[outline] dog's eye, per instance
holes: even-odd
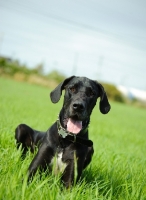
[[[93,97],[95,95],[94,91],[90,90],[89,92],[88,90],[87,96],[89,97]]]
[[[94,96],[94,92],[92,90],[90,93],[90,96]]]
[[[73,94],[76,90],[75,87],[70,87],[70,90]]]

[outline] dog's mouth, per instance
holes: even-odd
[[[73,118],[64,118],[63,123],[63,125],[66,130],[66,131],[71,133],[76,134],[80,133],[80,132],[83,128],[83,124],[81,120]]]
[[[71,118],[68,118],[67,123],[67,131],[73,133],[74,134],[78,134],[82,129],[82,121],[75,120]]]

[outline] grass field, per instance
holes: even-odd
[[[26,185],[26,175],[28,166],[33,156],[30,152],[24,161],[21,161],[20,156],[21,152],[15,149],[14,129],[20,123],[25,123],[36,129],[43,130],[47,130],[50,125],[57,119],[57,116],[62,104],[62,100],[57,104],[52,104],[49,97],[50,90],[47,88],[26,83],[16,82],[8,79],[0,78],[0,200],[27,200],[31,199],[36,200],[99,200],[105,199],[112,200],[142,200],[146,199],[146,115],[146,110],[122,104],[111,102],[110,101],[112,108],[109,114],[103,116],[99,111],[98,102],[92,114],[89,130],[90,130],[90,139],[94,141],[94,147],[95,151],[92,162],[88,168],[84,172],[80,181],[71,190],[67,190],[62,187],[59,176],[56,177],[51,174],[47,177],[44,173],[41,181],[39,178],[39,174],[36,175],[33,181],[30,185]]]

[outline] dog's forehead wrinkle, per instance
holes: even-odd
[[[69,83],[70,84],[77,84],[81,85],[88,84],[92,81],[91,80],[85,77],[76,77],[72,79]]]
[[[94,88],[92,89],[96,90],[96,86],[94,82],[94,81],[87,79],[89,78],[84,77],[80,77],[80,78],[77,77],[75,78],[68,83],[67,88],[74,87],[78,89],[80,91],[84,92],[89,89],[90,89]]]

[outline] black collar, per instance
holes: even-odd
[[[93,142],[91,140],[85,139],[79,136],[67,131],[67,130],[62,127],[60,121],[58,117],[57,121],[57,125],[58,133],[61,137],[66,139],[74,143],[79,143],[85,145],[89,147],[93,146]],[[87,128],[83,131],[85,132],[89,129]]]

